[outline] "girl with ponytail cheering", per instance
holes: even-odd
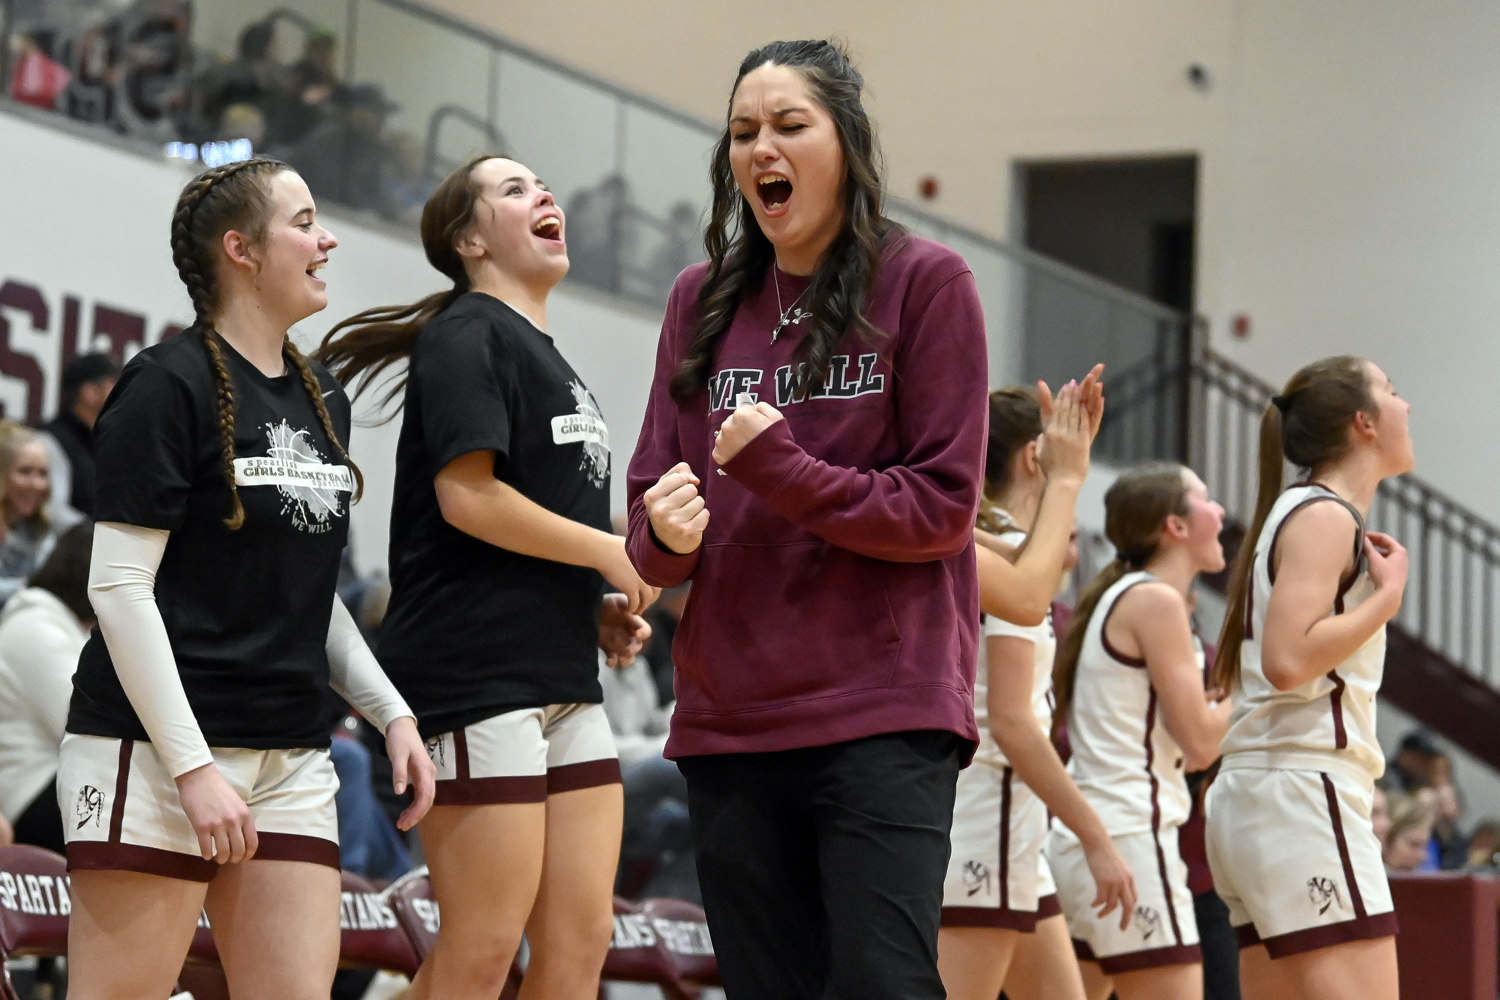
[[[1381,480],[1410,471],[1415,461],[1408,428],[1409,404],[1397,396],[1388,377],[1370,361],[1347,356],[1324,359],[1299,370],[1264,412],[1261,425],[1259,489],[1255,515],[1235,567],[1215,669],[1217,684],[1233,692],[1235,706],[1219,772],[1206,797],[1208,856],[1216,885],[1240,934],[1242,986],[1246,999],[1393,1000],[1397,996],[1396,919],[1371,816],[1373,784],[1385,768],[1374,725],[1375,700],[1383,672],[1386,624],[1399,610],[1406,580],[1407,554],[1391,537],[1364,529],[1364,520]],[[1282,491],[1283,460],[1307,472],[1304,480]]]
[[[1102,409],[1079,407],[1077,388],[1066,385],[1047,416],[1049,393],[1012,387],[991,392],[984,495],[978,531],[1020,552],[1015,565],[1002,558],[980,560],[981,607],[986,613],[975,686],[975,710],[981,741],[972,765],[959,774],[939,940],[939,967],[950,1000],[993,1000],[1003,990],[1012,997],[1082,1000],[1083,986],[1043,849],[1050,812],[1079,833],[1097,890],[1094,903],[1101,915],[1133,913],[1136,895],[1131,872],[1111,842],[1108,831],[1073,784],[1051,742],[1053,656],[1056,645],[1049,609],[1063,573],[1078,561],[1072,537],[1076,496],[1088,469],[1089,445]],[[1036,624],[1022,602],[1029,595],[1047,609]],[[1028,563],[1040,564],[1034,582],[1027,580]],[[1098,368],[1083,383],[1096,384]]]
[[[248,997],[327,998],[339,948],[339,855],[325,693],[330,685],[385,734],[399,792],[410,782],[416,794],[400,825],[414,825],[432,801],[433,774],[411,712],[379,668],[334,590],[359,476],[345,449],[351,410],[338,384],[322,367],[303,358],[286,334],[289,326],[326,306],[325,284],[317,274],[338,242],[321,224],[302,178],[277,160],[255,159],[209,170],[185,187],[171,223],[173,260],[194,304],[195,322],[188,332],[142,351],[126,367],[97,422],[96,525],[89,591],[99,621],[79,660],[58,777],[73,895],[69,946],[70,994],[79,998],[164,996],[171,990],[200,914],[206,907],[232,993]]]
[[[1192,588],[1199,573],[1222,570],[1225,558],[1219,541],[1223,512],[1193,471],[1165,462],[1125,472],[1105,492],[1106,534],[1117,555],[1083,593],[1057,653],[1055,685],[1059,714],[1066,719],[1072,755],[1067,769],[1133,873],[1137,896],[1134,914],[1105,915],[1093,909],[1096,890],[1086,849],[1072,830],[1054,824],[1046,849],[1062,907],[1081,960],[1089,1000],[1103,1000],[1113,989],[1122,1000],[1195,1000],[1202,996],[1201,960],[1192,898],[1178,844],[1178,829],[1190,814],[1185,772],[1205,769],[1216,757],[1230,707],[1205,695],[1202,650],[1191,625]]]
[[[404,412],[397,450],[391,537],[392,593],[380,643],[381,659],[422,718],[423,735],[438,766],[436,805],[422,828],[422,841],[443,920],[435,945],[412,984],[412,998],[491,1000],[500,992],[524,931],[531,950],[521,997],[593,999],[613,930],[611,900],[621,834],[623,803],[617,752],[602,702],[596,647],[628,661],[650,630],[637,614],[656,597],[626,558],[624,540],[609,530],[610,451],[607,427],[591,393],[548,333],[547,298],[569,269],[563,212],[531,169],[508,157],[478,156],[441,183],[424,207],[421,236],[428,261],[453,283],[449,289],[410,306],[371,310],[334,327],[318,352],[340,376],[364,387],[392,363],[406,362]],[[605,582],[622,592],[604,595]]]

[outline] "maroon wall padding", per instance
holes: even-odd
[[[1400,926],[1397,942],[1401,996],[1410,997],[1441,997],[1445,1000],[1495,1000],[1500,983],[1497,973],[1497,943],[1500,939],[1500,878],[1458,873],[1391,873],[1390,882]]]

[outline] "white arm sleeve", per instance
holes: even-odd
[[[384,733],[389,723],[404,716],[415,718],[412,712],[379,665],[342,601],[335,594],[326,645],[330,668],[330,686],[366,719]]]
[[[157,752],[173,777],[210,763],[213,759],[186,696],[154,592],[155,578],[170,532],[114,522],[99,522],[95,529],[88,590],[101,630],[121,684]]]

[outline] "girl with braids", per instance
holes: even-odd
[[[322,367],[304,359],[287,335],[289,326],[326,306],[325,284],[317,275],[337,241],[319,222],[305,182],[277,160],[255,159],[208,170],[185,187],[171,223],[173,260],[194,304],[195,323],[180,336],[144,350],[131,359],[97,421],[96,530],[88,589],[99,622],[78,662],[58,778],[73,896],[69,946],[70,993],[77,997],[160,997],[170,992],[202,909],[207,909],[232,992],[245,997],[327,998],[339,949],[339,856],[325,696],[330,685],[386,735],[398,793],[411,784],[416,797],[399,822],[409,829],[431,802],[433,772],[410,711],[375,662],[334,590],[359,474],[345,451],[351,409],[340,387]]]
[[[959,775],[939,941],[939,967],[952,1000],[993,1000],[1003,989],[1017,1000],[1045,997],[1082,1000],[1084,988],[1043,851],[1050,811],[1080,834],[1097,891],[1092,905],[1127,921],[1135,906],[1134,880],[1100,819],[1073,784],[1050,741],[1054,638],[1050,617],[1025,626],[1013,620],[1033,620],[1019,601],[1032,591],[1049,605],[1062,573],[1077,563],[1071,530],[1078,491],[1088,470],[1090,424],[1086,417],[1068,424],[1065,406],[1044,424],[1045,397],[1023,387],[992,391],[980,529],[1020,553],[1016,567],[1003,560],[979,567],[982,581],[996,568],[998,605],[987,601],[982,587],[981,607],[986,613],[975,688],[975,712],[982,739],[973,764]],[[1024,563],[1038,563],[1037,585],[1024,579]],[[1019,956],[1022,975],[1012,975],[1012,955]]]
[[[983,320],[972,274],[957,253],[905,232],[886,218],[873,129],[861,99],[863,81],[839,46],[823,41],[776,42],[751,52],[741,64],[712,164],[713,207],[706,240],[709,260],[679,275],[668,304],[644,426],[629,471],[629,552],[645,580],[658,586],[693,582],[674,648],[677,700],[666,750],[687,777],[696,861],[720,967],[730,997],[942,997],[935,946],[957,775],[978,744],[972,700],[979,609],[973,536],[985,440],[986,367]]]
[[[1206,794],[1208,856],[1217,890],[1227,904],[1241,941],[1241,979],[1246,1000],[1297,998],[1380,1000],[1397,997],[1396,920],[1371,817],[1373,784],[1385,768],[1374,725],[1375,700],[1383,672],[1386,624],[1399,610],[1406,579],[1407,554],[1390,536],[1365,530],[1364,521],[1380,481],[1413,469],[1408,404],[1397,395],[1388,377],[1370,361],[1346,356],[1320,360],[1298,371],[1266,409],[1261,420],[1258,498],[1255,513],[1232,576],[1229,602],[1215,666],[1216,684],[1233,693],[1235,705],[1219,775]],[[1304,480],[1282,491],[1283,461],[1304,470]]]
[[[392,594],[379,645],[383,662],[417,712],[438,772],[436,805],[422,826],[422,842],[443,919],[440,932],[411,989],[414,998],[491,1000],[500,992],[524,931],[531,951],[521,997],[593,998],[612,933],[612,892],[621,836],[623,802],[617,753],[602,701],[596,645],[627,661],[650,631],[638,614],[657,596],[629,564],[622,538],[610,532],[608,431],[592,396],[547,332],[547,297],[569,269],[563,213],[535,173],[509,157],[480,156],[447,177],[424,206],[421,229],[427,259],[453,286],[414,305],[371,310],[335,326],[318,353],[340,377],[365,388],[392,364],[405,361],[404,398],[391,525]],[[606,581],[624,593],[603,595]]]
[[[1185,772],[1203,770],[1215,760],[1231,706],[1204,693],[1203,653],[1191,623],[1192,589],[1198,573],[1221,571],[1225,562],[1219,538],[1224,513],[1195,473],[1174,463],[1157,463],[1125,472],[1105,492],[1106,534],[1117,554],[1082,594],[1057,653],[1054,679],[1059,715],[1065,720],[1072,753],[1068,771],[1133,873],[1138,901],[1128,923],[1092,911],[1096,890],[1085,846],[1072,828],[1054,826],[1045,845],[1062,908],[1081,960],[1086,996],[1103,1000],[1113,991],[1123,1000],[1196,1000],[1203,995],[1201,960],[1192,898],[1178,844],[1178,829],[1190,814]]]

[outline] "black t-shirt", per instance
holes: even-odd
[[[137,354],[125,368],[96,425],[96,519],[170,531],[156,579],[155,594],[188,699],[209,746],[258,748],[327,747],[330,738],[322,703],[329,677],[326,642],[353,486],[353,475],[327,439],[301,376],[288,362],[288,374],[268,378],[225,343],[220,345],[235,390],[235,475],[246,518],[237,532],[222,523],[233,511],[223,457],[213,372],[200,336],[192,330]],[[97,626],[81,655],[66,729],[74,733],[143,740],[148,738],[122,689]],[[351,407],[340,385],[321,365],[310,362],[322,386],[324,401],[341,440],[348,440]]]
[[[609,466],[608,433],[592,395],[547,335],[504,303],[484,293],[467,293],[422,329],[410,360],[403,421],[398,442],[390,545],[391,597],[379,644],[380,661],[418,717],[424,735],[429,738],[513,709],[603,700],[597,677],[597,627],[603,580],[596,570],[516,554],[463,533],[442,519],[434,486],[435,475],[454,458],[477,451],[493,451],[495,476],[540,506],[575,521],[609,531]]]

